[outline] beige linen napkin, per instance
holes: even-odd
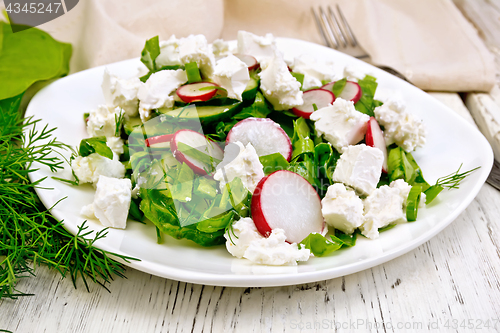
[[[146,39],[158,35],[165,40],[172,34],[181,37],[202,32],[210,42],[221,36],[225,39],[235,39],[238,30],[242,29],[261,35],[270,32],[276,36],[297,38],[323,44],[311,13],[311,6],[339,4],[346,16],[360,43],[371,56],[374,63],[395,68],[420,88],[427,90],[456,91],[489,91],[495,83],[495,72],[493,59],[473,28],[465,19],[450,0],[250,0],[80,0],[77,6],[66,14],[39,27],[57,39],[74,44],[74,53],[71,64],[72,72],[91,67],[139,56]]]
[[[495,70],[493,58],[480,39],[472,26],[462,15],[450,0],[337,0],[333,1],[319,0],[302,1],[298,0],[226,0],[225,9],[223,37],[229,39],[235,38],[237,30],[247,30],[259,34],[270,32],[278,36],[297,38],[323,44],[311,13],[311,6],[339,4],[359,42],[372,58],[373,63],[391,67],[399,71],[417,86],[425,90],[456,91],[489,91],[495,83]]]
[[[220,36],[223,24],[224,0],[143,0],[139,1],[125,0],[80,0],[76,7],[64,15],[50,22],[44,24],[38,27],[49,33],[56,39],[73,44],[73,54],[70,66],[72,72],[139,56],[146,40],[159,34],[160,40],[168,39],[173,33],[178,37],[185,37],[191,34],[204,34],[210,42]]]

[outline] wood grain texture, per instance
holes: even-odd
[[[18,332],[333,332],[471,332],[500,332],[500,237],[500,192],[485,184],[476,199],[451,225],[431,240],[407,254],[374,268],[339,278],[315,283],[273,288],[228,288],[197,285],[169,280],[153,276],[131,269],[126,270],[128,279],[115,280],[110,286],[110,292],[93,284],[89,294],[81,283],[75,290],[70,280],[61,280],[57,274],[43,267],[37,269],[37,277],[25,279],[18,285],[19,289],[37,294],[16,301],[4,300],[0,302],[0,328]],[[447,93],[432,93],[434,97],[467,117],[466,109],[458,95]],[[496,327],[484,327],[488,319],[490,326],[497,323]],[[465,328],[472,323],[473,329]]]

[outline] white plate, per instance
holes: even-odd
[[[222,246],[204,248],[186,240],[178,241],[166,235],[164,244],[157,245],[155,230],[152,224],[144,225],[129,220],[126,230],[110,230],[106,238],[95,245],[102,249],[141,259],[127,264],[136,269],[156,275],[181,281],[211,285],[248,287],[253,286],[274,286],[304,283],[333,278],[353,273],[378,265],[408,252],[427,241],[446,227],[470,204],[487,178],[493,162],[492,149],[481,133],[451,110],[421,90],[385,72],[344,54],[322,46],[303,41],[280,38],[277,45],[288,57],[303,54],[310,54],[320,59],[331,59],[338,65],[340,71],[346,65],[352,65],[376,77],[379,83],[377,97],[382,100],[389,96],[397,96],[405,101],[408,111],[422,118],[426,125],[428,133],[426,146],[413,154],[421,167],[428,182],[435,182],[437,178],[455,171],[463,163],[462,171],[480,166],[480,168],[465,180],[458,190],[443,191],[435,202],[419,212],[418,221],[399,225],[381,234],[378,240],[370,240],[359,237],[355,247],[342,250],[324,258],[313,258],[296,266],[274,267],[249,264],[246,260],[233,258]],[[46,87],[33,98],[27,109],[27,116],[33,115],[57,130],[53,133],[61,141],[77,147],[82,138],[87,137],[82,114],[105,102],[100,89],[104,67],[97,67],[61,79]],[[37,190],[38,194],[46,207],[51,207],[63,197],[68,197],[51,210],[58,219],[63,219],[68,230],[74,234],[85,219],[79,213],[82,206],[93,202],[94,189],[89,185],[73,186],[51,179],[52,173],[42,165],[40,170],[31,174],[32,181],[48,176],[41,184],[54,190]],[[141,62],[137,59],[107,65],[111,72],[122,77],[130,77],[136,74]],[[103,228],[98,221],[91,221],[87,224],[96,231]],[[69,178],[71,171],[67,168],[56,176]]]

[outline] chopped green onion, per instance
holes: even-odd
[[[188,81],[188,83],[193,83],[200,82],[202,81],[200,73],[198,66],[196,62],[190,62],[185,65],[185,69]]]
[[[434,185],[430,187],[424,192],[426,196],[426,204],[427,204],[431,203],[444,188],[442,186],[438,185]]]
[[[419,185],[414,185],[411,189],[408,196],[407,200],[406,215],[408,221],[416,221],[419,203],[422,190],[422,187]]]
[[[318,110],[318,108],[316,104],[314,103],[311,105],[313,106],[313,110],[316,111]]]

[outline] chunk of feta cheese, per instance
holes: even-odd
[[[107,137],[106,145],[116,154],[119,155],[124,153],[124,143],[122,139],[118,137],[112,136],[114,137]]]
[[[230,43],[221,39],[216,39],[212,44],[212,51],[217,60],[217,58],[220,58],[227,57],[227,56],[235,53],[238,51],[233,47],[231,47]]]
[[[350,81],[358,82],[360,80],[365,79],[363,78],[367,75],[357,67],[346,65],[343,72],[345,78]]]
[[[242,101],[242,94],[250,80],[248,68],[246,64],[234,55],[228,55],[228,56],[217,61],[216,64],[213,77],[213,81],[223,88],[227,90],[227,97]]]
[[[174,98],[172,94],[178,87],[187,82],[187,76],[184,70],[180,69],[176,70],[163,70],[152,74],[139,90],[138,97],[140,101],[139,106],[139,113],[142,121],[145,122],[151,117],[150,110],[165,107],[172,107],[174,104]]]
[[[131,183],[130,179],[120,179],[112,178],[101,175],[98,179],[96,189],[93,205],[94,214],[102,224],[106,227],[118,228],[125,229],[131,200]]]
[[[364,207],[365,215],[363,224],[360,228],[362,234],[371,239],[378,238],[379,234],[378,229],[393,224],[406,222],[406,215],[404,209],[405,198],[402,194],[402,191],[396,186],[392,187],[387,185],[384,185],[372,192],[364,201]]]
[[[98,136],[102,136],[111,137],[115,135],[116,123],[116,119],[120,118],[123,111],[120,107],[113,107],[104,105],[100,105],[95,109],[90,111],[89,116],[87,122],[87,132],[91,137]]]
[[[139,78],[135,77],[128,79],[121,79],[116,76],[111,74],[106,68],[105,70],[102,85],[102,89],[107,106],[119,107],[122,108],[127,116],[132,117],[138,115],[138,106],[139,102],[137,96],[140,86],[141,88],[142,83]]]
[[[343,148],[355,143],[356,139],[366,126],[370,117],[356,110],[352,101],[347,101],[341,98],[337,98],[331,106],[328,106],[315,111],[310,115],[310,119],[314,121],[315,128],[318,134],[323,136],[337,151],[342,152]]]
[[[400,194],[404,200],[404,206],[406,206],[409,193],[412,187],[412,186],[407,183],[402,179],[397,179],[390,183],[389,186],[393,188],[397,188],[400,192]],[[426,195],[422,192],[420,195],[419,207],[421,208],[425,206]]]
[[[113,159],[106,158],[96,153],[94,153],[85,157],[79,156],[71,161],[71,167],[81,183],[96,183],[100,175],[116,178],[123,178],[125,174],[125,168],[122,163],[118,159],[118,155],[114,154]]]
[[[214,175],[214,179],[220,182],[220,188],[223,189],[225,185],[237,177],[241,179],[243,184],[252,194],[258,183],[264,176],[263,166],[260,161],[254,147],[249,142],[245,147],[240,141],[226,145],[225,149],[223,161],[220,162]]]
[[[208,44],[205,36],[200,34],[201,35],[191,35],[187,37],[180,40],[178,49],[179,53],[179,58],[182,64],[184,65],[191,62],[196,62],[200,71],[202,76],[206,79],[212,78],[213,73],[215,65],[215,58],[211,48],[210,48]]]
[[[233,224],[231,229],[226,232],[224,236],[226,239],[226,249],[234,256],[240,258],[246,258],[254,263],[270,265],[296,265],[298,261],[307,261],[311,255],[310,250],[304,248],[300,249],[296,243],[289,244],[285,241],[286,237],[283,229],[274,229],[268,238],[263,237],[258,232],[252,219],[250,218],[242,218]]]
[[[421,120],[417,119],[414,115],[405,111],[405,107],[403,103],[399,101],[390,99],[380,106],[374,109],[375,118],[384,128],[384,137],[387,145],[394,143],[403,148],[406,152],[410,152],[414,150],[418,147],[423,147],[425,143],[426,133],[425,128]]]
[[[159,68],[170,66],[182,65],[180,58],[178,49],[180,42],[173,34],[168,40],[164,41],[160,41],[159,46],[160,44],[160,53],[155,60],[156,67]]]
[[[294,63],[292,68],[294,72],[299,73],[304,75],[302,89],[305,90],[315,87],[322,87],[322,81],[327,81],[329,82],[335,80],[334,64],[330,61],[324,62],[320,62],[312,56],[308,55],[302,55],[295,58]]]
[[[286,110],[303,104],[302,93],[300,89],[300,83],[290,73],[281,53],[276,52],[274,57],[265,62],[261,63],[262,70],[259,74],[261,81],[261,90],[266,98],[273,106],[275,110]]]
[[[249,55],[252,56],[259,62],[266,58],[270,58],[274,57],[274,52],[276,48],[275,40],[273,35],[269,33],[264,36],[258,36],[249,32],[243,31],[238,31],[237,38],[237,49],[239,54]]]
[[[343,150],[344,151],[337,163],[337,165],[332,176],[333,182],[341,182],[346,185],[350,186],[363,195],[369,195],[374,191],[380,179],[384,157],[383,153],[380,149],[360,144],[361,145],[349,146]]]
[[[326,195],[322,200],[322,213],[326,223],[331,226],[347,234],[352,234],[356,228],[360,227],[363,223],[363,202],[356,194],[354,190],[346,188],[342,183],[337,183],[328,187]]]

